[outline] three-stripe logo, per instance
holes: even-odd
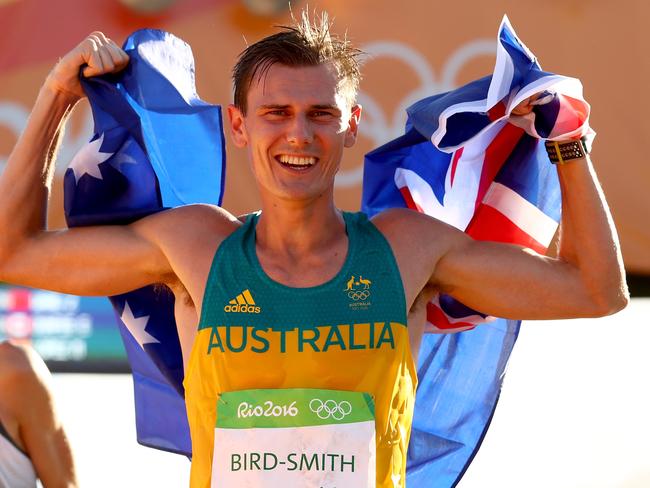
[[[251,294],[249,289],[245,289],[227,304],[224,308],[225,312],[254,313],[260,313],[261,311],[260,307],[255,305],[256,304]]]

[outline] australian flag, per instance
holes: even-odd
[[[184,204],[203,203],[221,204],[225,171],[225,151],[220,107],[205,103],[197,96],[194,79],[194,60],[189,46],[169,33],[149,29],[136,32],[127,39],[123,48],[131,58],[127,68],[118,74],[81,79],[93,112],[95,134],[90,142],[73,159],[64,176],[64,202],[68,226],[127,224],[147,215]],[[174,297],[166,288],[149,286],[123,295],[111,297],[133,374],[138,442],[145,445],[191,456],[191,445],[184,401],[182,356],[174,318]]]
[[[544,254],[556,232],[560,218],[561,202],[557,173],[549,160],[542,140],[561,140],[594,136],[588,125],[589,106],[582,97],[582,86],[578,80],[544,72],[531,52],[517,37],[505,16],[498,33],[496,62],[493,74],[452,91],[420,100],[407,109],[408,118],[404,135],[367,154],[365,159],[362,210],[371,215],[388,208],[405,207],[427,214],[457,227],[476,239],[518,244]],[[457,484],[480,446],[496,406],[507,361],[518,334],[520,322],[489,317],[460,303],[450,296],[440,294],[427,305],[427,324],[428,332],[419,351],[419,381],[407,468],[407,486],[446,488]],[[535,95],[532,113],[524,115],[511,114],[515,106]]]

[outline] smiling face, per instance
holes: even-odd
[[[301,67],[291,67],[274,63],[261,77],[253,80],[248,91],[246,114],[232,104],[228,109],[233,139],[236,146],[247,149],[249,158],[263,201],[273,198],[297,201],[324,198],[333,199],[334,177],[339,168],[344,147],[351,147],[355,141],[361,108],[357,106],[351,107],[339,84],[334,67],[330,64]]]

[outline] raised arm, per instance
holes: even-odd
[[[541,256],[528,249],[458,238],[438,262],[432,279],[443,289],[470,306],[494,315],[515,318],[543,319],[600,316],[613,313],[624,307],[629,299],[626,285],[624,268],[615,227],[601,188],[598,182],[589,156],[557,167],[562,193],[562,216],[559,256],[555,258]]]
[[[403,276],[407,293],[412,303],[422,289],[447,293],[476,310],[500,317],[522,319],[548,319],[601,316],[613,313],[623,308],[629,300],[625,279],[625,274],[616,231],[605,199],[588,156],[558,167],[562,196],[562,216],[559,254],[557,258],[542,256],[531,250],[512,245],[474,240],[460,231],[429,217],[409,211],[393,211],[393,215],[380,216],[376,221],[393,245]],[[427,246],[413,246],[413,242],[403,237],[418,235],[418,242],[426,242]]]
[[[56,150],[67,117],[76,103],[84,96],[78,77],[79,69],[85,65],[84,74],[90,76],[117,71],[128,64],[128,55],[102,34],[97,32],[92,34],[60,60],[47,78],[39,93],[26,127],[10,156],[0,182],[0,280],[25,285],[78,294],[113,294],[133,289],[158,280],[171,272],[170,266],[155,237],[154,227],[157,219],[151,218],[130,226],[99,227],[52,232],[45,232],[46,210],[53,176]]]

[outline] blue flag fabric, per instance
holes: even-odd
[[[513,243],[545,253],[555,233],[560,219],[561,197],[556,171],[550,163],[541,139],[559,140],[594,135],[588,125],[589,107],[583,99],[580,81],[542,71],[534,56],[517,37],[505,16],[497,40],[497,59],[493,74],[447,93],[438,94],[419,101],[407,109],[408,119],[404,135],[367,154],[365,159],[362,209],[371,216],[387,208],[404,207],[428,214],[461,229],[476,239]],[[520,322],[490,317],[469,308],[449,296],[440,295],[427,305],[427,331],[419,352],[418,376],[419,380],[407,468],[407,486],[445,488],[458,483],[477,451],[488,428],[497,403],[506,365],[519,331]],[[519,115],[511,113],[516,106],[533,95],[537,95],[531,114]]]
[[[126,224],[153,213],[184,204],[203,203],[221,204],[225,172],[225,150],[220,107],[201,101],[195,89],[193,57],[189,46],[169,33],[148,29],[135,32],[125,42],[123,47],[131,59],[126,69],[118,74],[81,79],[93,112],[95,133],[91,141],[74,158],[64,176],[64,204],[69,227],[104,224]],[[141,444],[191,456],[191,445],[184,401],[182,356],[173,313],[174,297],[165,287],[148,287],[110,298],[115,309],[128,358],[133,372],[137,435]]]

